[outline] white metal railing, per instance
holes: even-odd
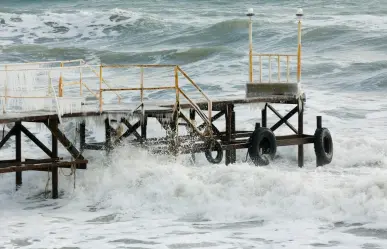
[[[206,123],[208,127],[211,127],[212,107],[212,102],[208,96],[204,92],[179,66],[175,65],[144,64],[140,65],[101,65],[99,75],[102,76],[107,69],[128,68],[140,68],[140,81],[137,87],[126,87],[128,86],[106,89],[102,88],[102,80],[100,80],[100,91],[99,95],[101,96],[100,101],[100,112],[104,111],[103,110],[103,92],[120,91],[140,91],[140,106],[144,107],[144,91],[159,90],[175,90],[175,102],[180,104],[183,99],[187,101],[190,105],[198,114],[201,119]],[[160,86],[153,86],[149,87],[144,84],[144,68],[169,68],[173,69],[173,75],[174,79],[170,85],[163,84]],[[188,80],[189,84],[193,86],[206,100],[208,105],[208,117],[201,109],[185,92],[181,87],[179,73],[186,79]],[[211,129],[208,130],[211,132]]]
[[[212,114],[212,102],[200,87],[177,65],[90,65],[81,60],[24,63],[12,64],[2,64],[3,68],[0,68],[0,88],[0,101],[2,105],[3,114],[9,111],[50,110],[55,109],[60,117],[65,113],[81,109],[84,95],[82,88],[85,87],[88,91],[87,93],[95,97],[99,102],[99,111],[103,112],[103,92],[111,92],[115,93],[120,103],[122,98],[117,92],[124,91],[140,91],[140,99],[142,107],[144,103],[144,91],[151,90],[164,90],[169,89],[175,91],[175,102],[180,104],[182,100],[188,101],[189,105],[197,112],[199,117],[210,127]],[[140,83],[138,87],[127,87],[113,88],[104,77],[104,70],[111,69],[140,68]],[[173,69],[173,74],[174,80],[173,85],[168,86],[164,85],[153,87],[144,87],[144,68],[169,68]],[[200,95],[206,99],[208,106],[208,114],[205,114],[202,110],[188,95],[182,88],[179,82],[182,78],[188,80],[189,84],[195,88]],[[78,65],[65,65],[71,63],[80,64]],[[10,104],[11,99],[16,103]],[[74,86],[80,88],[75,90]],[[125,86],[128,82],[123,82]],[[89,86],[94,85],[94,89]],[[103,88],[105,84],[108,88]]]

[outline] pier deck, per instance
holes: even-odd
[[[58,198],[58,168],[86,169],[88,161],[82,154],[84,150],[106,150],[108,154],[117,145],[124,142],[146,149],[151,153],[161,153],[176,156],[180,154],[190,154],[194,160],[196,153],[203,153],[210,163],[217,164],[224,160],[226,165],[235,163],[237,149],[247,149],[250,160],[255,166],[264,166],[269,164],[276,158],[277,146],[298,146],[298,167],[304,167],[304,144],[313,144],[316,156],[316,166],[322,166],[330,163],[333,156],[333,143],[329,130],[322,126],[322,116],[317,116],[315,134],[304,134],[304,111],[306,98],[299,88],[301,84],[301,24],[299,20],[297,54],[256,54],[252,52],[251,14],[249,14],[250,47],[249,56],[249,81],[246,85],[246,95],[217,98],[210,98],[179,65],[89,65],[83,60],[40,62],[4,65],[4,69],[0,71],[0,103],[3,113],[0,117],[0,124],[14,124],[0,142],[0,150],[12,136],[15,142],[15,158],[11,160],[0,160],[0,173],[16,172],[16,187],[22,186],[22,171],[35,170],[52,172],[52,198]],[[237,130],[235,105],[249,105],[259,113],[261,117],[255,121],[255,128],[251,130]],[[86,143],[86,122],[89,118],[98,120],[105,128],[105,138],[103,142]],[[47,158],[26,158],[22,156],[21,141],[22,132],[47,155]],[[50,149],[22,124],[26,122],[40,123],[48,128],[52,138]],[[63,119],[76,120],[77,143],[69,139],[61,130]],[[150,137],[148,133],[148,121],[152,117],[166,132],[160,133],[161,137]],[[72,157],[68,160],[58,157],[58,146],[59,142]],[[259,80],[254,80],[253,65],[253,57],[259,57]],[[274,108],[278,103],[293,106],[287,113],[282,114]],[[268,127],[267,116],[269,110],[279,119],[274,125]],[[287,126],[292,133],[286,135],[275,135],[280,126]],[[216,126],[214,121],[224,118],[224,131]],[[298,124],[293,125],[289,120],[296,115]],[[183,126],[186,132],[182,134],[178,128]],[[297,63],[295,67],[290,66],[294,58]],[[160,75],[152,70],[164,70]],[[145,71],[153,71],[150,75],[145,76]],[[266,57],[269,65],[263,65]]]
[[[300,99],[305,102],[305,95],[299,98],[296,96],[283,96],[280,95],[276,96],[246,98],[242,96],[238,97],[225,97],[212,99],[212,110],[217,111],[221,111],[228,105],[238,105],[260,103],[298,104],[299,100]],[[89,107],[84,111],[75,111],[71,113],[67,113],[63,114],[62,118],[81,117],[89,117],[105,115],[119,115],[140,114],[140,110],[133,104],[128,105],[122,104],[105,104],[102,112],[98,112],[98,105],[94,103],[85,104]],[[0,124],[3,124],[17,122],[36,122],[45,121],[49,119],[55,119],[59,117],[56,111],[47,111],[41,110],[39,111],[17,112],[3,113],[0,117]],[[144,104],[144,108],[145,114],[151,117],[164,114],[172,114],[174,105],[164,101],[156,101],[151,104]],[[192,100],[203,110],[208,109],[208,103],[205,101],[200,101]],[[186,100],[180,103],[180,109],[188,109],[192,107]],[[90,109],[94,109],[96,111],[90,111]]]

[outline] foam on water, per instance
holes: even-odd
[[[189,243],[202,243],[205,248],[209,242],[220,248],[238,244],[267,246],[271,244],[285,245],[289,248],[307,248],[316,244],[331,244],[341,248],[351,248],[373,243],[383,247],[387,242],[382,239],[387,219],[387,186],[384,181],[387,175],[386,141],[381,141],[371,132],[367,138],[358,130],[350,130],[349,125],[353,120],[340,119],[324,114],[323,124],[331,129],[334,139],[335,152],[333,164],[316,170],[312,146],[306,145],[306,166],[303,170],[296,167],[295,148],[280,148],[276,162],[268,167],[253,167],[249,161],[230,166],[208,164],[202,155],[198,155],[197,164],[191,165],[187,156],[181,156],[175,162],[168,156],[152,156],[136,148],[125,146],[117,149],[109,158],[105,158],[105,153],[87,151],[85,156],[92,159],[88,170],[76,172],[76,189],[72,191],[73,177],[60,176],[61,200],[43,200],[42,192],[46,185],[47,173],[24,172],[24,186],[16,193],[11,186],[14,181],[12,174],[2,176],[0,201],[8,207],[2,214],[2,230],[7,231],[0,236],[6,246],[24,239],[33,246],[47,246],[60,237],[63,246],[91,247],[97,242],[107,248],[125,244],[156,247],[180,244],[182,248],[189,247]],[[317,103],[329,97],[328,93],[308,91],[313,97],[307,107],[306,120],[330,107],[328,102],[324,107]],[[238,129],[251,129],[254,123],[246,120],[259,118],[259,112],[237,109],[243,116],[236,117]],[[341,108],[358,107],[363,101],[361,97],[341,102]],[[354,129],[374,120],[371,116],[369,121],[359,119]],[[26,156],[36,153],[34,149],[26,147]],[[239,151],[237,160],[244,160],[245,151]],[[158,127],[152,126],[151,135],[158,133]],[[61,234],[71,228],[72,233],[65,237]],[[371,239],[366,236],[373,231],[377,238]],[[42,224],[38,228],[33,225],[38,218]],[[308,124],[306,132],[313,131],[313,124]],[[52,229],[56,231],[48,236],[41,235]],[[338,94],[329,99],[350,97]],[[131,234],[136,241],[131,241],[126,234]],[[195,241],[187,234],[195,234]],[[64,170],[64,174],[69,174],[70,170]]]

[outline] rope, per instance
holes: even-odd
[[[62,168],[60,168],[60,171],[62,175],[67,177],[72,176],[73,176],[74,180],[73,181],[73,188],[75,191],[76,187],[76,168],[75,164],[72,164],[71,166],[71,170],[70,174],[67,175],[64,173]],[[75,132],[75,136],[74,143],[76,146],[77,142],[77,138],[79,134],[80,135],[79,123],[77,123],[76,125]],[[83,149],[84,148],[81,148],[79,153],[76,158],[72,157],[72,160],[78,160],[78,158],[82,155]],[[66,149],[68,149],[74,144],[70,141],[68,142],[70,142],[68,146],[66,146]]]

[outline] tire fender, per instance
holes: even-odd
[[[261,127],[256,129],[253,133],[250,138],[250,143],[248,148],[248,152],[251,159],[256,166],[268,165],[274,158],[276,154],[277,148],[276,138],[273,132],[269,128]]]

